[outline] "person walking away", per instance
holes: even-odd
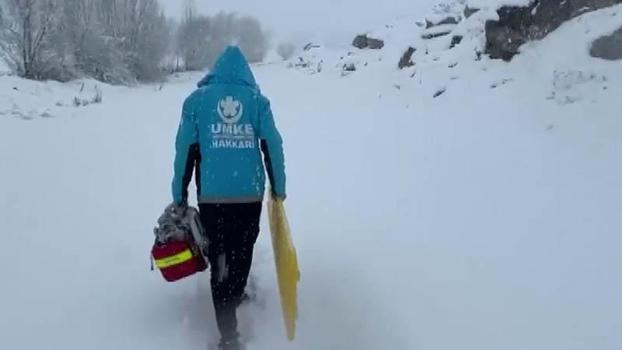
[[[240,336],[238,332],[236,310],[243,298],[251,267],[254,245],[258,237],[260,217],[267,173],[271,187],[271,194],[275,199],[286,200],[286,180],[282,139],[274,120],[269,101],[261,92],[245,57],[238,47],[232,46],[227,48],[215,64],[212,71],[198,83],[198,88],[185,100],[175,144],[176,151],[172,189],[174,203],[182,208],[188,205],[188,187],[194,171],[201,222],[210,242],[207,257],[211,266],[211,289],[218,327],[221,335],[219,350],[241,350]]]

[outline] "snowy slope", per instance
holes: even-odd
[[[32,81],[26,81],[14,76],[4,76],[0,82],[0,88],[3,92],[0,96],[0,115],[27,120],[42,118],[50,118],[67,115],[80,116],[83,107],[99,104],[104,100],[103,84],[93,80],[82,80],[64,84],[56,82],[43,83]],[[107,90],[111,93],[118,93],[127,89],[121,88],[115,88],[108,86]]]
[[[349,58],[341,51],[318,49],[315,54],[325,66],[318,75],[276,63],[255,68],[264,92],[270,97],[285,139],[289,185],[288,208],[302,269],[298,342],[288,345],[283,339],[269,238],[265,224],[257,251],[253,283],[259,292],[259,301],[242,311],[243,329],[251,335],[249,350],[504,349],[532,349],[617,350],[622,343],[621,258],[622,153],[622,64],[588,57],[589,41],[612,30],[622,22],[622,5],[576,18],[539,43],[528,44],[512,63],[475,59],[469,49],[446,50],[442,40],[423,44],[396,25],[384,34],[397,39],[380,52],[354,51]],[[100,85],[104,102],[77,108],[70,103],[81,91],[87,101],[95,89],[89,82],[64,85],[27,82],[0,76],[0,219],[4,263],[0,265],[0,338],[5,349],[205,349],[214,330],[206,275],[176,284],[165,284],[156,272],[150,274],[148,255],[153,223],[169,199],[174,137],[183,100],[200,76],[184,74],[165,85],[125,88]],[[429,45],[428,56],[418,47],[415,68],[401,72],[395,67],[404,44]],[[345,59],[357,61],[360,69],[343,77],[342,64]]]

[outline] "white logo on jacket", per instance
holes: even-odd
[[[244,109],[243,103],[231,96],[227,96],[218,102],[217,110],[220,117],[224,123],[217,123],[209,125],[212,138],[210,147],[214,149],[252,149],[256,147],[256,138],[254,129],[252,124],[238,124],[243,115]]]
[[[219,101],[217,109],[219,115],[223,121],[227,124],[234,124],[240,121],[243,115],[244,107],[240,101],[236,100],[232,96],[228,96]]]

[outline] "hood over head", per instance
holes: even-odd
[[[228,46],[215,63],[213,68],[198,84],[198,88],[213,83],[224,83],[246,85],[250,87],[257,88],[257,85],[247,60],[238,46]]]

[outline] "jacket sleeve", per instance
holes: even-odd
[[[187,188],[191,180],[196,158],[194,149],[198,146],[198,129],[196,123],[196,118],[188,100],[185,101],[175,143],[176,153],[174,163],[174,175],[172,183],[172,189],[173,201],[179,204],[183,202],[187,202],[188,192]]]
[[[281,198],[286,198],[286,180],[282,137],[276,127],[269,100],[261,95],[259,102],[259,109],[260,113],[259,120],[259,137],[261,144],[261,148],[264,155],[264,160],[272,189],[272,195]]]

